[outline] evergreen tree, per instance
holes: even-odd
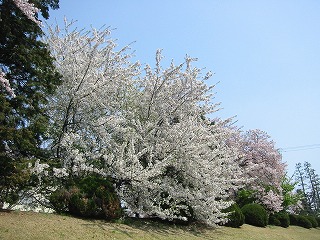
[[[313,213],[318,213],[320,208],[320,179],[318,175],[319,174],[316,174],[314,169],[312,168],[310,163],[306,162],[305,161],[304,166],[305,176],[309,183],[308,190],[309,190],[308,195],[309,198],[311,203],[310,206],[311,210],[312,208]]]
[[[298,183],[300,188],[297,192],[302,195],[302,204],[305,212],[308,213],[311,211],[311,207],[310,209],[311,204],[310,200],[308,196],[307,189],[307,182],[305,178],[305,174],[303,169],[301,163],[297,163],[299,164],[296,164],[296,168],[295,172],[296,180]]]
[[[299,191],[303,193],[303,198],[302,202],[304,207],[304,212],[310,214],[318,215],[320,211],[320,180],[319,176],[311,166],[311,164],[307,162],[305,162],[303,166],[304,167],[303,169],[301,163],[296,164],[296,173],[295,171],[296,178],[299,183],[300,188]]]
[[[44,156],[44,152],[41,147],[45,138],[44,134],[48,123],[48,118],[45,111],[48,95],[53,93],[60,80],[60,76],[55,70],[53,63],[53,59],[45,44],[39,40],[43,32],[39,25],[34,21],[30,20],[13,0],[0,0],[0,71],[5,74],[5,78],[9,80],[11,88],[14,90],[16,97],[14,97],[7,92],[5,88],[0,88],[0,208],[3,201],[14,203],[18,198],[19,191],[25,187],[27,174],[22,169],[22,164],[26,159],[35,158],[40,158]],[[47,19],[49,16],[49,8],[56,9],[59,7],[58,0],[35,0],[30,2],[39,9],[43,17]]]

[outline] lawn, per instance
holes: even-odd
[[[320,229],[305,229],[301,227],[291,226],[287,229],[273,226],[269,226],[265,228],[261,228],[245,225],[237,229],[225,227],[214,229],[202,228],[198,226],[179,226],[156,222],[148,221],[132,221],[125,223],[113,223],[100,220],[91,220],[75,218],[68,216],[63,216],[51,214],[12,211],[14,212],[0,212],[0,239],[18,239],[30,239],[34,240],[39,239],[121,239],[175,239],[179,240],[198,239],[229,240],[290,240],[320,240]]]

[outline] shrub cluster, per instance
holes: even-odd
[[[280,212],[272,214],[269,217],[269,224],[271,225],[280,226],[285,228],[289,227],[290,223],[290,221],[288,213],[284,212]]]
[[[305,215],[307,216],[303,216],[308,220],[309,220],[313,228],[314,228],[318,227],[318,223],[315,217],[310,215]]]
[[[91,175],[85,177],[81,179],[74,179],[71,184],[67,188],[63,188],[59,189],[52,193],[49,200],[53,208],[56,212],[61,213],[65,212],[74,215],[83,217],[104,218],[110,219],[117,218],[121,216],[121,209],[120,202],[109,179],[106,179],[96,175]]]
[[[273,214],[272,213],[269,217],[269,224],[272,225],[277,226],[281,226],[281,223],[279,219]]]
[[[290,214],[289,216],[291,225],[302,226],[300,227],[308,228],[308,229],[312,228],[312,224],[305,216],[299,215]]]
[[[225,225],[231,227],[240,227],[244,222],[250,225],[261,227],[267,226],[267,224],[284,227],[285,229],[291,225],[300,226],[308,229],[313,228],[317,228],[320,223],[320,217],[315,217],[311,215],[306,215],[288,214],[287,212],[283,211],[271,214],[270,214],[268,218],[268,213],[262,205],[255,203],[246,204],[240,209],[238,204],[236,203],[224,210],[230,214],[228,216],[229,220]]]
[[[241,210],[245,217],[245,223],[249,224],[254,226],[263,227],[267,226],[268,222],[268,216],[267,212],[264,208],[264,207],[260,205],[255,203],[250,203],[252,204],[247,204],[243,206]]]

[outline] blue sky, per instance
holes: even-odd
[[[157,49],[162,49],[167,63],[173,58],[177,64],[183,61],[186,54],[199,59],[196,65],[216,73],[208,84],[217,84],[215,102],[220,102],[223,109],[215,115],[224,119],[236,115],[237,125],[242,126],[243,130],[258,129],[266,131],[276,143],[277,148],[292,148],[283,153],[283,161],[288,164],[288,172],[292,175],[296,163],[308,161],[316,171],[320,175],[320,108],[320,1],[316,0],[181,0],[91,0],[60,0],[60,10],[51,11],[49,24],[56,22],[62,24],[64,16],[69,20],[77,20],[77,26],[83,28],[109,26],[114,29],[111,36],[118,39],[119,46],[123,46],[135,41],[132,47],[138,60],[142,63],[154,64],[155,53]]]

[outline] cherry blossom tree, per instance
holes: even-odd
[[[211,103],[210,88],[204,83],[211,75],[206,75],[203,79],[199,79],[200,70],[191,66],[192,59],[187,57],[184,64],[176,66],[172,63],[168,69],[161,69],[161,52],[158,50],[156,58],[156,67],[153,71],[150,66],[146,66],[145,75],[140,82],[137,103],[129,113],[128,118],[129,139],[122,143],[121,153],[112,153],[121,164],[115,172],[122,175],[121,179],[126,179],[130,184],[122,184],[121,193],[130,210],[138,214],[145,214],[167,219],[178,219],[185,220],[196,219],[207,224],[213,224],[224,220],[224,214],[220,211],[230,205],[229,196],[229,190],[237,188],[242,179],[237,177],[241,174],[239,167],[235,162],[233,153],[224,142],[227,136],[222,124],[211,124],[211,121],[203,116],[216,110],[216,106]],[[123,165],[130,168],[122,168]]]
[[[282,203],[283,201],[282,189],[281,185],[285,174],[285,165],[282,161],[281,153],[275,148],[275,144],[266,132],[257,129],[255,130],[250,130],[243,134],[239,132],[234,135],[230,144],[232,144],[238,148],[240,153],[239,158],[239,164],[244,170],[247,177],[254,179],[247,185],[247,189],[253,190],[255,199],[269,210],[273,212],[277,212],[283,209]]]
[[[57,27],[50,29],[49,35],[45,40],[49,45],[56,60],[56,66],[63,77],[63,83],[51,100],[50,111],[52,126],[50,133],[54,138],[47,145],[53,149],[54,156],[61,161],[61,168],[54,168],[53,173],[58,177],[64,178],[74,174],[79,175],[90,172],[95,172],[113,179],[120,197],[130,211],[138,216],[146,215],[171,220],[198,220],[210,225],[225,221],[226,214],[221,211],[232,204],[229,198],[230,192],[239,188],[244,180],[241,169],[236,161],[235,149],[228,146],[225,140],[230,136],[223,122],[213,122],[206,117],[217,110],[216,104],[212,104],[211,87],[206,86],[206,81],[211,77],[210,72],[201,78],[201,71],[190,64],[196,59],[186,57],[185,62],[179,65],[172,63],[166,70],[161,67],[161,50],[156,53],[156,68],[146,65],[142,73],[140,63],[130,63],[130,54],[127,54],[128,47],[116,50],[117,46],[109,36],[109,29],[83,32],[72,31],[68,23],[64,32]],[[38,163],[34,170],[42,166]]]
[[[69,134],[73,134],[71,139],[76,139],[76,135],[81,135],[81,141],[87,143],[91,142],[90,146],[96,146],[91,152],[99,152],[105,147],[96,135],[95,131],[100,128],[113,121],[120,121],[121,117],[120,109],[129,104],[132,85],[132,80],[138,73],[138,63],[131,64],[129,61],[131,55],[127,53],[129,47],[127,46],[119,50],[115,49],[117,46],[114,40],[109,37],[110,33],[109,29],[85,31],[81,31],[71,30],[72,23],[68,23],[66,19],[64,30],[60,30],[59,27],[49,29],[48,37],[43,40],[49,45],[52,54],[56,61],[56,66],[63,77],[63,84],[58,88],[57,94],[50,99],[49,109],[48,113],[52,122],[50,135],[53,139],[51,146],[55,153],[55,157],[59,158],[63,156],[63,145],[62,140]]]

